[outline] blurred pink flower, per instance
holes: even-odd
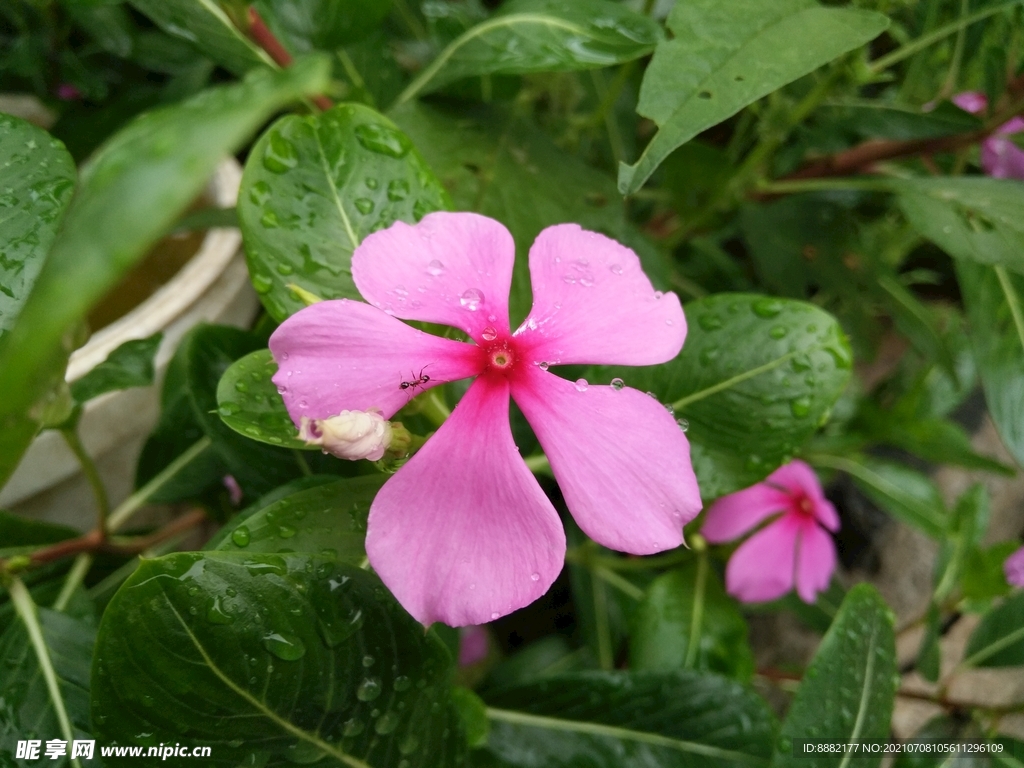
[[[223,475],[222,481],[223,485],[228,492],[229,496],[229,500],[232,506],[238,506],[243,499],[244,493],[241,487],[235,478],[231,474]]]
[[[683,527],[702,507],[686,438],[668,411],[656,400],[634,389],[567,381],[546,371],[550,364],[654,365],[676,357],[686,336],[686,322],[677,296],[655,292],[635,253],[611,239],[567,223],[541,231],[528,254],[534,303],[530,315],[514,333],[510,329],[508,303],[515,253],[513,238],[500,223],[476,214],[438,212],[411,226],[401,222],[367,237],[352,255],[353,282],[370,304],[348,300],[322,301],[285,320],[269,341],[279,369],[274,378],[296,427],[305,419],[324,419],[343,410],[378,410],[388,420],[415,395],[438,384],[476,377],[456,408],[432,438],[381,488],[370,510],[366,547],[373,568],[406,609],[424,625],[440,620],[454,627],[486,623],[532,602],[546,592],[563,567],[566,540],[557,512],[520,456],[510,428],[509,398],[516,401],[543,447],[570,512],[588,536],[609,548],[646,555],[680,546]],[[450,325],[470,336],[471,344],[430,335],[397,319]]]
[[[1024,118],[1014,117],[997,129],[994,134],[982,142],[981,151],[981,165],[987,175],[997,178],[1005,178],[1024,179],[1024,150],[1018,148],[1012,140],[1006,137],[1013,134],[1024,132]],[[984,111],[987,107],[987,99],[984,94],[977,92],[964,92],[951,99],[956,105],[967,112],[976,113]]]
[[[56,89],[56,95],[58,99],[68,101],[80,100],[82,98],[82,94],[78,88],[71,84],[67,83],[60,83]]]
[[[1024,547],[1021,547],[1007,558],[1004,562],[1004,572],[1007,582],[1014,587],[1024,587]]]
[[[485,659],[489,652],[490,641],[487,629],[482,626],[467,626],[460,630],[460,640],[458,660],[458,666],[463,667],[471,666]]]
[[[774,515],[778,517],[743,543],[730,558],[726,571],[727,592],[744,602],[761,602],[777,599],[795,587],[803,602],[814,603],[817,593],[827,588],[836,563],[835,545],[828,531],[839,530],[839,519],[833,505],[825,499],[821,486],[813,470],[802,461],[794,461],[776,470],[764,481],[741,491],[722,497],[710,507],[701,534],[711,543],[721,543],[731,541],[754,529]]]

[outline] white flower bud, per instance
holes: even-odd
[[[380,460],[392,442],[392,427],[390,422],[384,419],[380,411],[346,411],[324,420],[302,417],[299,435],[308,445],[320,445],[324,451],[342,459],[353,460],[367,459],[374,461]]]

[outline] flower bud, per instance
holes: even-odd
[[[324,420],[302,417],[299,435],[308,445],[320,445],[325,452],[347,460],[368,459],[374,461],[381,459],[392,442],[392,426],[378,410],[369,411],[342,411],[337,415]]]

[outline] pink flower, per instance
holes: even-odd
[[[81,91],[73,85],[68,83],[60,83],[56,89],[56,95],[59,100],[70,101],[79,100],[83,97]]]
[[[1024,118],[1014,117],[997,129],[994,134],[982,142],[981,153],[981,165],[987,175],[997,178],[1005,178],[1024,179],[1024,151],[1017,147],[1012,140],[1004,137],[1017,133],[1024,132]],[[979,92],[964,92],[951,99],[956,105],[967,112],[976,113],[984,111],[987,107],[987,97]]]
[[[779,598],[796,586],[797,593],[804,602],[814,603],[817,592],[827,588],[836,563],[835,543],[825,529],[838,531],[839,520],[833,505],[824,498],[822,489],[812,469],[802,461],[794,461],[779,468],[764,481],[741,491],[722,497],[710,507],[701,533],[709,542],[720,543],[733,540],[752,530],[775,514],[778,518],[753,535],[736,550],[727,565],[726,576],[727,591],[743,602],[762,602]]]
[[[1004,572],[1007,582],[1014,587],[1024,587],[1024,547],[1021,547],[1008,557],[1004,562]]]
[[[381,488],[370,510],[366,547],[373,568],[406,609],[424,625],[438,620],[454,626],[486,623],[532,602],[546,592],[564,565],[565,535],[556,511],[519,454],[509,427],[510,396],[524,413],[546,453],[569,509],[585,533],[607,547],[639,555],[680,546],[683,527],[702,507],[685,436],[663,405],[637,390],[570,382],[546,371],[549,364],[654,365],[674,358],[682,347],[687,325],[676,295],[656,293],[632,251],[608,238],[566,223],[540,233],[528,254],[534,301],[530,315],[515,333],[510,330],[507,299],[512,282],[515,248],[511,235],[500,223],[473,213],[431,213],[415,226],[399,223],[367,237],[352,256],[353,282],[370,304],[347,300],[317,302],[287,319],[269,340],[279,371],[274,377],[295,424],[349,410],[377,409],[388,419],[418,393],[442,383],[477,377],[439,431]],[[412,328],[396,318],[450,325],[469,335],[471,344],[435,336]]]
[[[460,630],[460,641],[458,659],[458,666],[462,668],[472,666],[486,659],[490,649],[490,641],[488,632],[484,626],[467,626]]]

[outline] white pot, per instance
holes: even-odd
[[[166,285],[122,318],[94,334],[84,346],[71,355],[66,377],[69,382],[79,379],[124,342],[164,331],[163,341],[155,359],[156,383],[152,386],[107,393],[88,402],[78,426],[82,442],[95,461],[114,505],[132,492],[136,462],[146,439],[159,418],[159,392],[166,366],[185,332],[201,321],[247,327],[260,305],[249,281],[237,228],[218,228],[207,231],[199,250]],[[37,436],[0,495],[0,506],[30,517],[61,523],[85,530],[92,527],[96,516],[93,496],[76,459],[58,432],[48,431]],[[231,158],[218,166],[206,193],[219,207],[230,207],[236,204],[242,168]]]

